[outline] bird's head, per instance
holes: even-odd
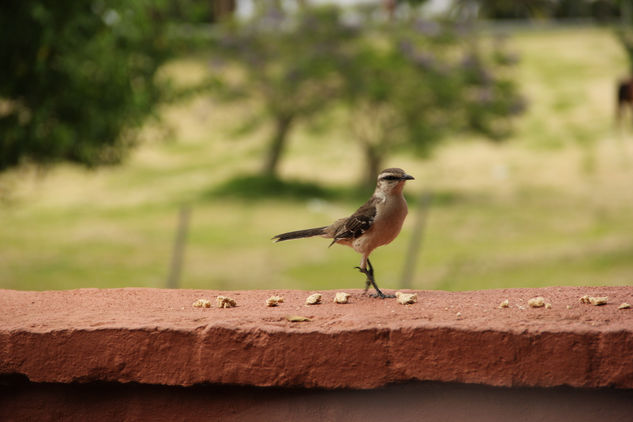
[[[390,194],[396,194],[401,193],[404,185],[407,180],[414,180],[413,176],[409,175],[403,170],[399,168],[389,168],[380,172],[377,179],[376,191],[387,195]]]

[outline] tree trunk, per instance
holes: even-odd
[[[284,116],[286,117],[277,117],[275,121],[275,130],[269,144],[268,152],[265,161],[263,171],[265,175],[273,176],[277,175],[279,161],[287,140],[287,136],[291,126],[292,121],[292,117]]]
[[[372,189],[375,187],[376,181],[378,174],[381,169],[382,161],[382,157],[380,153],[378,148],[373,145],[369,143],[365,143],[364,145],[365,161],[366,159],[365,168],[365,177],[364,184],[368,189]]]

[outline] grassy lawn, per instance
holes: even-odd
[[[608,29],[580,28],[573,29],[515,33],[507,42],[521,57],[518,74],[530,108],[518,123],[514,138],[499,146],[475,138],[449,140],[430,160],[422,161],[404,152],[391,158],[387,165],[403,167],[417,178],[406,189],[412,207],[402,235],[390,245],[375,252],[373,258],[380,287],[397,289],[417,212],[416,199],[424,189],[434,193],[422,249],[419,255],[412,287],[449,290],[556,285],[613,285],[633,283],[633,123],[620,132],[613,128],[614,84],[627,70],[626,58]],[[192,211],[181,285],[187,288],[219,288],[223,289],[288,288],[318,289],[363,287],[363,277],[353,268],[360,260],[352,250],[317,239],[271,244],[270,237],[279,232],[324,224],[354,211],[363,201],[356,196],[351,199],[306,197],[260,198],[253,202],[212,193],[238,174],[250,175],[258,170],[266,130],[239,138],[230,131],[244,115],[243,107],[220,106],[200,97],[190,103],[164,109],[165,125],[147,127],[142,147],[134,151],[124,166],[88,171],[65,165],[40,173],[25,169],[0,176],[0,288],[43,290],[85,287],[165,286],[180,205],[189,204]],[[363,164],[343,130],[318,135],[301,129],[295,132],[281,168],[284,178],[321,183],[327,192],[341,192],[358,182]],[[199,76],[204,61],[182,60],[166,70],[182,78]]]

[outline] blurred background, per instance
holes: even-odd
[[[272,244],[269,238],[281,232],[323,225],[354,212],[372,192],[378,170],[399,166],[417,178],[404,188],[411,210],[400,237],[371,255],[380,287],[459,290],[556,285],[624,285],[633,283],[633,1],[584,0],[493,1],[483,0],[374,1],[260,0],[66,0],[4,0],[0,12],[0,288],[36,290],[123,286],[228,289],[324,289],[363,288],[365,278],[354,269],[360,258],[354,251],[319,238]]]

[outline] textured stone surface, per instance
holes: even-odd
[[[307,291],[257,291],[225,292],[197,290],[120,289],[31,292],[0,290],[0,374],[22,374],[32,381],[61,383],[102,381],[185,386],[202,383],[294,387],[351,388],[370,389],[392,383],[418,380],[485,384],[493,386],[553,386],[633,388],[633,310],[617,310],[619,303],[633,301],[633,287],[557,287],[540,289],[516,289],[464,292],[418,291],[418,304],[403,306],[392,300],[371,299],[352,289],[349,305],[333,304],[334,291],[320,291],[324,303],[306,307]],[[228,309],[191,307],[198,298],[214,299],[219,294],[236,299],[238,307]],[[609,304],[600,307],[579,303],[580,296],[609,296]],[[542,295],[552,309],[527,307],[527,300]],[[278,307],[266,307],[266,299],[275,294],[286,298]],[[310,322],[288,322],[288,315],[308,316]],[[509,299],[509,308],[498,308],[504,299]]]

